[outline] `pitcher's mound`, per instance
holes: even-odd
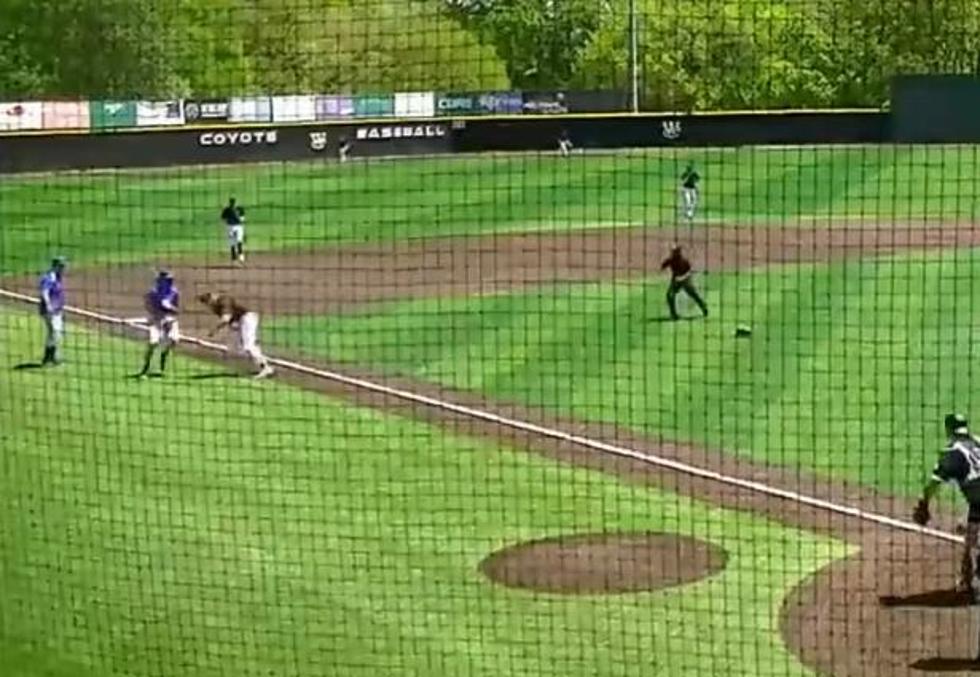
[[[612,533],[567,536],[519,544],[493,553],[481,563],[481,569],[490,579],[509,587],[564,594],[606,594],[649,591],[691,583],[724,569],[727,553],[715,545],[684,536],[660,533]]]

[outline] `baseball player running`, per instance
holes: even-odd
[[[669,257],[662,262],[661,270],[670,269],[671,273],[671,279],[667,294],[667,301],[670,313],[671,319],[677,321],[679,317],[676,307],[676,295],[683,290],[699,307],[704,317],[708,317],[708,307],[694,286],[692,281],[693,269],[692,265],[684,255],[681,246],[674,246],[671,251]]]
[[[681,186],[682,206],[685,217],[690,224],[693,221],[699,200],[699,190],[698,185],[700,181],[700,176],[694,167],[693,163],[689,163],[681,177]]]
[[[574,147],[567,130],[562,130],[558,140],[560,154],[564,157],[569,157]]]
[[[55,366],[61,364],[59,349],[64,333],[64,315],[65,299],[64,274],[67,263],[63,257],[57,257],[52,260],[50,269],[40,278],[39,287],[39,314],[45,326],[45,340],[42,366]]]
[[[166,271],[160,271],[157,276],[154,286],[144,297],[145,307],[148,314],[149,330],[149,340],[142,370],[137,376],[144,378],[148,376],[152,358],[156,349],[160,347],[160,375],[163,376],[170,351],[179,343],[180,337],[178,320],[180,296],[172,275]]]
[[[956,483],[968,505],[967,524],[957,590],[975,595],[979,592],[976,579],[978,534],[980,530],[980,441],[970,434],[966,418],[959,414],[948,414],[944,421],[948,442],[943,454],[934,469],[930,480],[924,488],[922,497],[917,504],[913,513],[913,521],[922,526],[927,525],[931,519],[929,503],[943,483]]]
[[[241,265],[245,262],[244,250],[245,240],[245,209],[236,204],[236,198],[230,198],[228,205],[221,211],[221,219],[225,223],[229,248],[232,262]]]
[[[344,163],[348,161],[350,152],[352,148],[351,142],[345,137],[340,138],[338,148],[338,156],[339,162]]]
[[[233,329],[233,343],[228,347],[235,353],[247,355],[258,370],[254,378],[267,378],[273,374],[274,370],[262,352],[258,344],[259,315],[243,306],[230,296],[208,292],[198,296],[198,300],[209,308],[220,320],[219,324],[208,335],[213,336],[226,327]]]

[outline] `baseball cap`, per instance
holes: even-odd
[[[951,434],[966,434],[968,431],[968,423],[966,417],[958,413],[951,413],[945,417],[944,422],[946,430]]]

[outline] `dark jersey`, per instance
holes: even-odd
[[[233,324],[238,323],[245,314],[249,312],[248,310],[231,297],[226,295],[219,295],[208,305],[212,312],[223,320]]]
[[[680,253],[675,252],[662,262],[661,269],[670,269],[673,279],[683,279],[691,273],[692,269],[691,263]]]
[[[223,210],[221,214],[221,219],[229,226],[241,224],[243,211],[241,207],[228,205]]]
[[[690,169],[685,171],[681,178],[682,178],[682,184],[684,188],[692,189],[696,189],[700,180],[699,174],[694,169]]]
[[[933,477],[939,481],[956,483],[969,503],[980,503],[980,443],[970,435],[956,435],[951,437],[948,445],[933,472]]]

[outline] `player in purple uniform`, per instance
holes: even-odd
[[[169,353],[180,341],[178,318],[180,296],[172,275],[166,271],[161,271],[157,276],[154,287],[143,297],[148,315],[149,331],[149,343],[145,356],[143,368],[139,375],[145,378],[148,374],[153,354],[158,346],[160,347],[160,376],[164,374]]]
[[[63,257],[56,257],[52,262],[51,267],[41,278],[39,282],[39,314],[45,326],[45,342],[42,366],[57,365],[61,363],[59,349],[64,333],[64,316],[65,298],[64,273],[67,263]]]

